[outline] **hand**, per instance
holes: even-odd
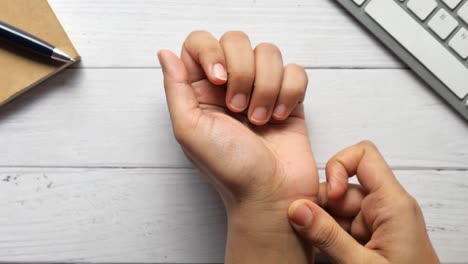
[[[300,242],[291,227],[285,213],[290,203],[297,199],[315,200],[318,192],[318,175],[308,136],[302,103],[308,82],[307,75],[302,67],[295,65],[283,66],[282,55],[278,48],[271,44],[261,43],[253,51],[248,37],[240,32],[227,32],[219,41],[207,32],[192,32],[183,45],[181,59],[168,51],[161,51],[158,56],[163,69],[166,94],[175,136],[189,159],[208,177],[223,199],[228,215],[228,243],[225,262],[254,263],[253,254],[263,263],[285,263],[285,259],[294,263],[307,262],[307,257],[300,247]]]
[[[399,183],[375,146],[369,142],[363,142],[341,152],[331,159],[327,165],[326,169],[328,192],[328,202],[327,209],[334,215],[335,219],[317,205],[307,200],[299,200],[293,203],[289,209],[289,216],[294,227],[303,238],[330,258],[333,263],[366,264],[377,263],[420,264],[440,263],[429,239],[421,210],[415,199],[408,194]],[[348,178],[356,174],[361,185],[348,185]],[[339,219],[340,225],[334,220]]]

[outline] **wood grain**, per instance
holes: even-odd
[[[5,261],[25,261],[122,262],[205,263],[222,262],[223,258],[225,235],[225,216],[223,207],[215,192],[196,171],[187,169],[104,169],[2,168],[0,172],[0,188],[2,213],[0,219],[0,260]],[[468,171],[396,171],[397,176],[410,193],[416,197],[423,208],[429,233],[442,261],[449,263],[464,261],[468,258],[466,247],[468,240],[468,213],[465,202],[468,198]]]
[[[173,138],[162,83],[162,75],[158,69],[85,69],[68,71],[6,106],[0,114],[0,166],[21,166],[166,167],[190,167]],[[339,150],[365,139],[371,139],[380,147],[393,167],[404,168],[468,168],[468,126],[439,99],[430,92],[406,70],[313,70],[308,72],[310,76],[309,92],[305,103],[312,142],[318,163],[322,165]]]
[[[193,30],[208,30],[218,37],[227,30],[241,30],[251,35],[253,45],[263,42],[271,42],[277,44],[284,52],[285,61],[299,63],[309,67],[373,67],[403,67],[389,53],[332,0],[295,0],[291,1],[271,0],[206,0],[194,2],[190,0],[153,0],[116,1],[112,0],[50,0],[51,4],[83,58],[82,67],[154,67],[160,65],[153,59],[159,49],[168,48],[177,51],[188,34]]]
[[[202,29],[208,30],[218,37],[227,30],[243,30],[251,36],[253,45],[266,41],[277,44],[283,50],[285,62],[299,63],[309,68],[310,87],[305,103],[313,148],[320,168],[336,151],[364,139],[371,139],[378,145],[403,184],[419,201],[426,217],[428,230],[443,263],[465,263],[468,259],[468,210],[465,202],[468,198],[468,125],[388,52],[332,0],[240,0],[236,1],[216,0],[189,1],[149,0],[120,1],[112,0],[48,0],[83,58],[78,69],[68,70],[0,109],[0,262],[105,262],[198,263],[222,262],[225,237],[225,217],[223,207],[216,194],[182,154],[172,135],[156,53],[161,47],[177,51],[190,31]]]

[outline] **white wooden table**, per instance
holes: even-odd
[[[364,139],[371,139],[379,146],[405,187],[419,200],[425,214],[429,232],[441,259],[446,263],[468,263],[468,125],[331,0],[235,0],[154,0],[50,0],[52,5],[83,58],[81,64],[46,82],[0,110],[0,261],[27,261],[188,263],[222,262],[225,237],[225,217],[222,204],[213,190],[183,156],[172,136],[163,90],[160,68],[156,58],[157,49],[168,48],[177,51],[188,33],[195,29],[207,29],[219,37],[224,31],[236,29],[248,32],[254,44],[263,41],[276,43],[283,51],[286,62],[296,62],[306,66],[311,79],[307,101],[307,114],[313,146],[320,169],[336,151]]]

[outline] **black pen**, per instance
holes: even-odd
[[[54,60],[69,63],[67,62],[72,62],[76,61],[64,52],[50,44],[34,36],[4,22],[0,21],[0,38],[17,46],[22,47],[37,54],[47,57]]]

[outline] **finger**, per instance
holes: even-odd
[[[273,113],[273,117],[278,120],[284,120],[288,118],[288,117],[298,104],[304,98],[306,91],[308,83],[308,77],[303,67],[295,64],[289,64],[284,69],[284,73],[279,96]]]
[[[181,59],[187,68],[189,81],[194,82],[207,78],[215,85],[221,85],[226,83],[227,79],[227,73],[224,53],[221,46],[216,38],[213,37],[209,32],[203,31],[194,31],[188,36],[183,45]]]
[[[319,187],[319,191],[317,199],[317,203],[321,208],[326,208],[328,212],[332,215],[340,226],[349,233],[351,229],[351,224],[354,217],[358,214],[360,207],[360,202],[359,204],[359,208],[355,209],[356,206],[352,205],[353,206],[344,206],[343,211],[339,211],[339,208],[343,207],[343,205],[336,206],[332,205],[333,209],[329,208],[327,198],[327,190],[326,183],[320,183]],[[331,201],[333,205],[336,201]]]
[[[364,220],[362,213],[360,212],[355,218],[351,224],[351,228],[350,231],[351,235],[362,244],[363,244],[367,243],[370,239],[372,234],[370,230],[368,229],[367,225]]]
[[[362,263],[365,258],[366,249],[350,236],[346,231],[342,229],[334,219],[321,208],[317,205],[307,200],[297,200],[289,208],[288,215],[293,227],[299,234],[303,238],[318,248],[330,258],[331,262],[340,264],[345,263],[349,263],[353,264]]]
[[[222,47],[225,55],[228,75],[227,87],[226,104],[231,111],[238,113],[242,112],[247,108],[252,91],[255,74],[255,58],[249,38],[244,32],[232,31],[224,34],[220,41]]]
[[[183,63],[175,54],[167,50],[162,50],[157,54],[162,67],[164,76],[164,83],[167,101],[176,137],[179,141],[185,141],[190,134],[191,133],[185,133],[196,121],[196,115],[200,115],[201,111],[193,89],[189,84],[187,72]]]
[[[182,48],[181,55],[181,57],[180,57],[184,64],[187,70],[188,76],[188,81],[191,83],[197,82],[202,80],[207,79],[207,77],[204,70],[200,64],[194,60],[185,48]]]
[[[211,82],[205,79],[197,82],[191,83],[193,88],[197,99],[200,105],[211,105],[221,107],[225,107],[226,90],[221,88],[220,86],[213,85]]]
[[[403,189],[396,179],[393,173],[374,144],[368,141],[363,142],[348,148],[335,155],[327,164],[326,169],[326,174],[328,186],[328,199],[336,199],[342,196],[347,189],[348,185],[348,178],[354,175],[356,175],[360,183],[363,187],[365,191],[371,193],[382,187],[386,191],[390,192]]]
[[[265,125],[270,119],[280,91],[284,67],[281,53],[277,47],[271,44],[266,43],[262,43],[255,48],[256,76],[255,75],[254,89],[249,109],[249,120],[256,125]]]
[[[325,183],[320,183],[319,186],[319,190],[317,199],[319,206],[323,207],[321,208],[326,208],[327,206],[328,201],[327,184]]]
[[[366,195],[365,191],[364,191],[360,185],[350,184],[347,189],[347,192],[342,196],[337,199],[332,199],[328,200],[327,207],[327,211],[331,213],[333,216],[346,217],[354,217],[360,212],[361,208],[361,204]]]

